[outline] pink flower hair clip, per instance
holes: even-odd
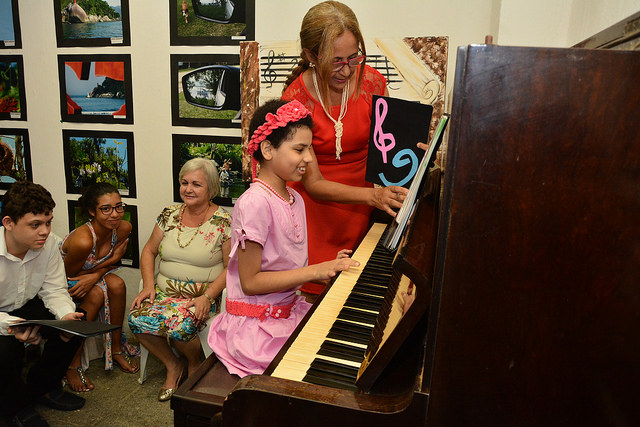
[[[261,142],[265,140],[275,129],[283,127],[289,123],[294,122],[306,117],[311,114],[307,108],[297,100],[293,100],[277,109],[276,114],[268,113],[265,118],[267,120],[255,130],[247,146],[247,154],[252,157],[252,174],[255,179],[256,173],[257,163],[253,157],[253,153],[259,149]]]
[[[258,127],[254,132],[247,146],[247,153],[251,156],[259,147],[260,143],[266,139],[273,131],[275,129],[286,126],[288,123],[297,121],[311,114],[302,103],[296,100],[293,100],[278,108],[275,115],[271,113],[267,113],[265,123]]]

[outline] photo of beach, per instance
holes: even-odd
[[[128,4],[126,0],[56,0],[56,29],[59,46],[89,46],[112,45],[129,45]]]
[[[132,123],[131,77],[130,59],[128,55],[58,55],[61,95],[61,111],[63,121],[114,123]]]

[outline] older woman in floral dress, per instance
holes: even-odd
[[[211,316],[219,312],[221,291],[225,288],[226,271],[230,247],[230,214],[211,202],[211,198],[219,192],[219,176],[212,160],[197,158],[185,163],[180,172],[180,195],[184,204],[166,207],[159,216],[152,233],[141,254],[141,266],[143,289],[133,301],[129,318],[129,326],[142,345],[163,362],[167,371],[166,379],[158,395],[160,401],[170,400],[184,375],[185,366],[170,348],[167,337],[174,341],[176,348],[187,358],[189,374],[193,373],[201,361],[201,348],[197,333]],[[157,275],[154,268],[156,256],[160,257]]]

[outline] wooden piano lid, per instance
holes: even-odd
[[[583,49],[532,48],[477,45],[459,49],[440,230],[446,230],[446,247],[438,251],[434,290],[440,298],[439,310],[432,312],[430,342],[433,369],[428,417],[431,425],[640,425],[639,391],[640,379],[640,106],[640,52],[602,51]]]

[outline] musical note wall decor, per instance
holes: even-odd
[[[412,179],[415,175],[424,152],[416,146],[417,142],[424,142],[428,141],[429,128],[433,110],[433,106],[415,102],[387,97],[373,95],[373,110],[371,116],[372,123],[371,127],[366,176],[367,181],[385,186],[393,185],[409,187]]]
[[[445,109],[445,96],[447,63],[448,37],[413,37],[366,40],[367,53],[366,64],[378,70],[387,79],[387,88],[391,97],[426,104],[433,105],[433,116],[427,132],[420,141],[424,142],[428,141]],[[287,78],[299,61],[300,46],[298,41],[258,41],[254,42],[241,42],[248,52],[257,50],[257,54],[248,61],[258,60],[258,64],[246,66],[249,72],[242,70],[242,99],[247,100],[251,97],[261,104],[267,100],[280,97]],[[413,158],[406,152],[399,154],[403,149],[394,149],[392,154],[389,147],[388,165],[393,165],[395,156],[398,156],[396,163],[400,169],[407,169],[406,176],[393,178],[385,175],[384,181],[396,183],[404,181],[410,173]],[[247,179],[250,175],[248,164],[244,167]],[[446,151],[446,143],[442,143],[441,150],[444,155]],[[247,106],[243,101],[243,108],[256,108]],[[247,45],[258,45],[250,49]],[[384,180],[379,177],[376,182]]]

